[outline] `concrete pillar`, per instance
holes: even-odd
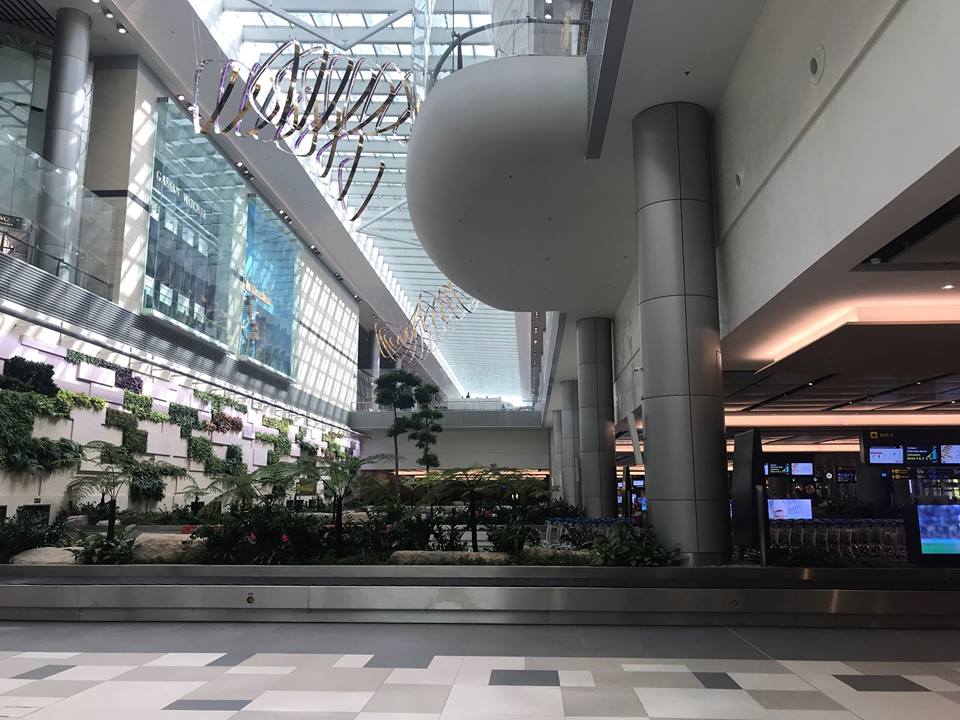
[[[645,442],[646,487],[649,517],[662,542],[679,547],[692,563],[713,563],[728,558],[731,544],[726,467],[710,147],[710,122],[707,112],[699,105],[676,103],[651,107],[633,119],[639,271],[638,276],[643,372],[642,410]]]
[[[376,333],[371,333],[370,352],[370,373],[374,382],[378,379],[380,375],[381,355],[378,337]]]
[[[79,233],[79,208],[81,181],[78,170],[82,165],[84,119],[90,46],[91,17],[81,11],[69,7],[58,10],[47,107],[45,115],[44,157],[53,167],[44,172],[44,187],[39,206],[36,264],[43,269],[56,274],[66,280],[73,280],[73,273],[69,266],[77,264]]]
[[[580,451],[580,476],[582,505],[589,517],[617,517],[614,412],[613,405],[612,322],[609,318],[582,318],[577,323],[577,355]]]
[[[551,496],[555,493],[569,502],[571,501],[563,495],[563,465],[562,410],[553,410],[552,415],[552,423],[550,441]]]
[[[578,455],[579,457],[579,406],[577,381],[570,380],[561,382],[562,444],[562,464],[563,498],[568,502],[575,505],[580,505]]]

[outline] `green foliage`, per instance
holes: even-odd
[[[125,432],[132,430],[136,430],[138,426],[137,418],[133,414],[111,408],[107,408],[104,424],[107,427],[121,430]]]
[[[133,559],[133,549],[134,539],[126,537],[122,532],[109,539],[106,535],[96,534],[88,535],[79,542],[79,548],[73,552],[81,564],[108,565],[115,565],[131,563]]]
[[[669,550],[660,544],[653,529],[648,527],[637,527],[624,523],[616,523],[605,532],[598,533],[592,543],[593,564],[598,565],[620,567],[652,567],[678,565],[681,561],[677,550]]]
[[[405,507],[393,497],[385,503],[368,512],[367,522],[348,525],[345,543],[349,554],[362,557],[368,560],[385,561],[395,550],[425,550],[430,548],[431,537],[434,532],[434,521],[415,508]]]
[[[192,536],[196,538],[204,538],[204,560],[213,563],[236,563],[269,565],[302,562],[322,556],[327,548],[328,530],[316,515],[289,512],[284,509],[267,505],[238,510],[224,516],[220,524],[201,526]]]
[[[29,361],[21,357],[12,357],[5,361],[2,376],[0,376],[0,388],[20,392],[32,392],[51,397],[57,394],[58,388],[53,379],[54,370],[52,365],[45,363]]]
[[[98,367],[114,371],[117,388],[132,391],[136,393],[141,393],[143,389],[143,379],[135,375],[130,369],[102,359],[100,358],[69,350],[66,357],[67,361],[73,364],[86,363]]]
[[[79,463],[82,453],[80,446],[69,440],[56,440],[32,437],[39,399],[48,400],[49,396],[0,390],[0,468],[22,473],[47,473],[71,467]]]
[[[259,432],[255,434],[255,439],[259,441],[273,446],[273,450],[268,452],[268,465],[279,462],[282,457],[289,455],[292,450],[292,444],[287,434],[283,433],[275,435],[271,433],[263,432]]]
[[[488,538],[495,551],[508,553],[512,555],[520,555],[526,546],[538,546],[542,540],[539,531],[528,524],[527,513],[521,508],[499,508],[497,518],[500,524],[495,525],[491,524],[486,527]]]
[[[123,405],[124,409],[130,412],[135,418],[159,423],[167,423],[171,421],[170,416],[153,410],[153,400],[151,397],[133,392],[128,390],[124,392],[124,400]]]
[[[194,396],[206,404],[210,405],[212,413],[220,412],[226,407],[232,408],[245,415],[248,411],[247,405],[236,399],[228,396],[215,394],[216,393],[194,390]]]
[[[181,430],[180,434],[182,438],[189,438],[194,430],[203,429],[199,419],[198,411],[194,408],[174,403],[170,403],[168,413],[171,423],[180,426]]]
[[[0,522],[0,564],[6,564],[14,556],[24,551],[40,547],[61,546],[66,536],[62,519],[58,518],[53,524],[49,524],[46,517],[31,512],[18,513],[13,517]]]
[[[414,390],[421,385],[421,379],[410,371],[400,369],[383,372],[375,381],[375,402],[382,407],[389,408],[393,410],[405,410],[412,409],[416,403]]]
[[[227,446],[225,459],[221,459],[212,453],[211,447],[211,456],[205,460],[204,472],[213,475],[238,475],[247,471],[247,467],[243,460],[242,448],[238,445]]]
[[[205,462],[214,457],[212,441],[207,438],[199,436],[193,436],[188,439],[187,450],[187,455],[189,459],[199,462]]]
[[[409,418],[407,423],[408,437],[421,450],[421,455],[416,462],[428,470],[440,466],[439,459],[432,449],[438,441],[437,434],[443,431],[440,421],[444,415],[435,407],[441,396],[440,388],[430,382],[417,387],[414,393],[417,404],[417,409]]]
[[[97,411],[103,410],[106,406],[106,401],[102,398],[89,395],[82,393],[78,393],[62,390],[57,395],[66,395],[71,400],[73,407]]]
[[[287,418],[276,418],[265,416],[262,420],[262,426],[278,430],[282,434],[288,434],[289,431],[292,424],[291,420]]]
[[[125,430],[122,435],[122,447],[133,453],[140,454],[146,454],[148,445],[148,435],[147,431],[139,429]]]

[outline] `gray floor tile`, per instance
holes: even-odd
[[[489,685],[493,686],[498,685],[525,686],[558,687],[560,685],[558,671],[554,670],[515,670],[493,669],[490,675]]]
[[[929,692],[926,688],[904,677],[897,675],[835,675],[836,678],[858,691],[867,692]]]
[[[424,669],[428,667],[434,656],[433,654],[398,652],[393,652],[389,653],[378,653],[364,666],[367,668],[386,668],[395,669],[399,668]]]
[[[763,708],[770,710],[843,710],[843,706],[822,693],[814,691],[798,691],[764,690],[748,692]]]
[[[223,700],[201,699],[182,699],[174,702],[164,708],[164,710],[197,711],[239,711],[249,704],[250,700]]]
[[[393,670],[386,668],[328,668],[300,667],[288,675],[278,676],[278,681],[273,687],[277,690],[304,691],[374,691],[380,688]]]
[[[736,628],[735,634],[770,657],[780,660],[812,660],[914,662],[956,661],[960,644],[960,630],[921,630],[782,628]],[[724,657],[721,653],[712,657]]]
[[[719,672],[694,672],[696,678],[702,685],[705,689],[731,689],[736,690],[741,688],[727,673]]]
[[[645,717],[645,712],[642,704],[633,690],[624,688],[569,688],[563,687],[561,691],[565,716],[573,717]]]
[[[240,664],[252,657],[256,653],[241,651],[239,652],[229,652],[206,665],[209,667],[232,667]]]
[[[687,672],[629,672],[624,674],[629,687],[668,688],[703,688],[702,684],[693,673]]]
[[[44,679],[74,667],[74,665],[43,665],[43,666],[18,674],[12,679],[35,680]]]
[[[959,704],[960,704],[960,692],[954,691],[949,692],[943,692],[937,693],[940,695]]]
[[[355,720],[357,713],[349,712],[283,712],[261,711],[243,711],[233,716],[232,720]]]
[[[423,684],[413,685],[391,684],[382,686],[364,707],[363,712],[423,714],[441,714],[451,689],[450,685],[429,685]]]
[[[2,694],[12,696],[45,697],[67,698],[102,684],[97,681],[44,680],[39,680]]]

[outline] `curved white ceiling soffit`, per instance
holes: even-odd
[[[605,148],[603,159],[586,161],[587,84],[585,59],[580,57],[510,57],[471,66],[440,81],[430,93],[418,117],[408,151],[406,180],[410,215],[424,248],[440,269],[461,288],[493,307],[515,311],[556,310],[584,315],[614,313],[635,271],[632,156],[629,134]]]

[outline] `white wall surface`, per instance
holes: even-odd
[[[642,372],[633,370],[642,366],[640,338],[640,320],[637,276],[635,275],[617,310],[614,322],[614,395],[616,420],[622,419],[630,413],[640,407],[642,394]]]
[[[511,467],[529,469],[546,469],[550,467],[549,428],[532,429],[445,429],[439,436],[439,441],[435,449],[443,468],[469,467],[496,464],[502,467]],[[373,467],[389,468],[393,466],[393,440],[387,437],[385,430],[364,431],[361,441],[362,455],[388,454],[392,457],[389,461]],[[414,444],[401,437],[400,441],[401,469],[417,469],[416,459],[420,454]]]
[[[954,0],[769,0],[732,76],[716,116],[719,246],[723,331],[731,332],[804,271],[960,146],[960,95],[953,90],[960,61],[960,4]],[[825,48],[825,72],[820,84],[811,84],[808,62],[820,44]],[[733,180],[737,172],[743,173],[743,188],[737,192]],[[877,248],[895,237],[877,237]]]

